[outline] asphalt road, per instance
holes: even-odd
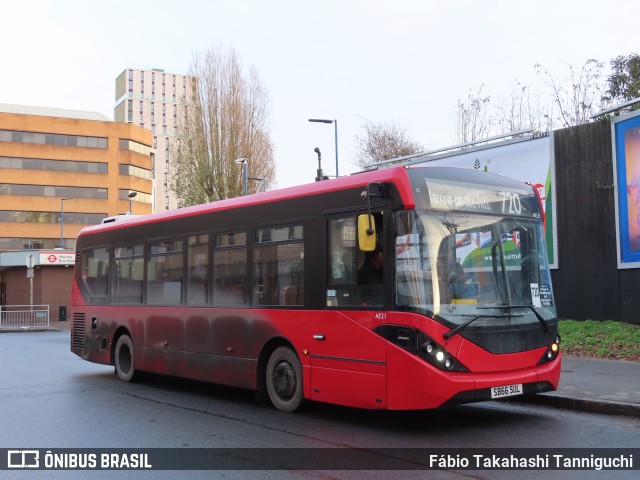
[[[127,384],[119,381],[110,367],[88,363],[69,352],[69,331],[0,334],[0,448],[78,449],[83,448],[230,448],[325,448],[348,447],[362,450],[388,448],[392,457],[410,449],[507,448],[637,448],[640,444],[640,419],[582,413],[529,404],[491,402],[423,412],[370,412],[314,403],[307,404],[301,413],[287,414],[278,412],[267,403],[257,402],[252,392],[163,377]],[[191,471],[185,475],[174,471],[132,472],[125,474],[133,478],[389,478],[394,472],[364,471],[299,471]],[[446,469],[435,471],[402,472],[402,478],[543,478],[552,474],[557,478],[636,478],[638,471],[564,471],[554,472],[518,471],[467,471]],[[0,478],[123,478],[123,472],[35,471],[0,471]],[[635,461],[640,465],[640,454]]]

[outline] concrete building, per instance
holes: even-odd
[[[153,211],[159,211],[177,208],[177,201],[170,187],[170,158],[177,139],[180,124],[186,116],[186,101],[195,83],[194,77],[166,72],[159,69],[148,70],[127,68],[116,78],[116,105],[114,111],[114,121],[134,124],[147,129],[153,133],[153,147],[156,153],[153,169]]]
[[[32,255],[36,286],[33,301],[38,304],[51,304],[53,313],[57,305],[68,303],[68,295],[56,291],[58,284],[70,289],[73,262],[76,236],[84,226],[99,223],[106,217],[127,213],[132,208],[134,214],[151,214],[152,190],[151,172],[153,161],[151,132],[135,125],[114,122],[100,113],[0,104],[0,252],[4,253],[0,258],[0,305],[25,304],[27,284],[25,258]],[[47,275],[37,275],[40,269],[47,269]]]

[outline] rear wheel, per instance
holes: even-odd
[[[289,347],[278,347],[271,355],[267,364],[266,373],[266,377],[267,391],[271,402],[276,409],[285,412],[293,412],[299,407],[303,399],[302,382],[302,369],[301,364],[296,354]]]
[[[119,379],[125,382],[129,382],[135,380],[137,377],[137,373],[134,368],[134,350],[133,343],[130,337],[127,334],[120,336],[116,344],[115,351],[115,369]]]

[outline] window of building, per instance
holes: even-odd
[[[46,170],[72,172],[95,173],[106,174],[108,171],[108,164],[99,162],[72,161],[45,159],[38,159],[15,157],[0,157],[0,168],[22,169],[31,170]]]
[[[152,175],[150,170],[141,168],[134,165],[120,164],[119,167],[119,175],[125,175],[132,176],[145,179],[151,179]]]
[[[56,224],[60,222],[60,212],[28,211],[0,210],[0,222],[5,223],[36,223],[40,224],[47,223]],[[85,225],[98,224],[108,215],[105,213],[93,213],[71,212],[65,211],[64,216],[65,224],[76,224]]]
[[[29,132],[6,130],[0,130],[0,142],[28,143],[35,144],[43,144],[61,146],[92,148],[108,148],[108,139],[105,137],[95,137],[57,134],[37,132]]]
[[[19,184],[0,184],[0,195],[35,196],[58,197],[83,198],[105,199],[108,198],[108,190],[105,188],[81,187],[59,186],[27,185]]]

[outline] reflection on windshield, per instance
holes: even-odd
[[[399,305],[441,316],[454,323],[466,322],[471,315],[486,316],[493,312],[504,315],[504,309],[518,308],[527,310],[531,316],[532,308],[543,318],[554,318],[555,314],[545,247],[542,222],[530,218],[451,212],[423,211],[407,212],[397,214],[396,259],[396,300]]]

